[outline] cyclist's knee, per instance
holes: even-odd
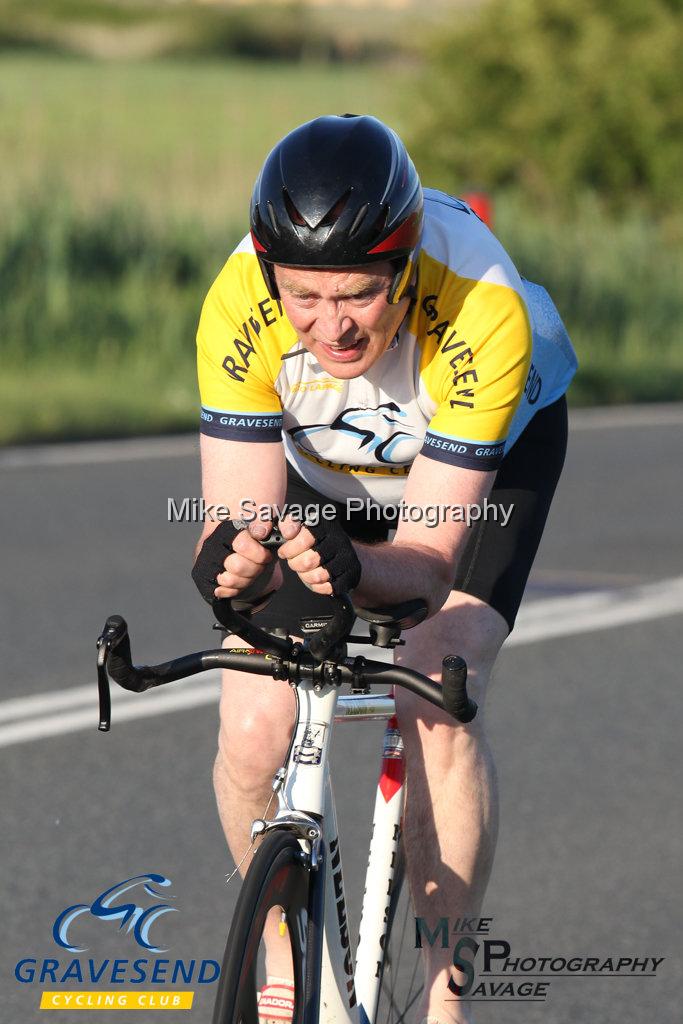
[[[442,658],[448,654],[458,654],[464,658],[468,667],[468,676],[471,686],[482,700],[491,670],[508,632],[508,625],[500,614],[484,602],[467,594],[454,591],[450,595],[440,612],[414,629],[406,632],[403,637],[407,643],[398,655],[397,662],[432,676],[436,681],[440,680]]]
[[[454,591],[439,614],[405,634],[406,646],[397,652],[397,662],[440,681],[442,658],[448,654],[459,654],[465,659],[468,669],[468,692],[477,702],[480,711],[474,721],[464,726],[426,701],[402,689],[396,692],[397,715],[406,746],[408,760],[425,757],[445,765],[480,756],[484,739],[484,700],[492,666],[508,631],[507,625],[500,615],[482,601]]]
[[[284,759],[293,726],[293,701],[291,692],[270,682],[270,694],[262,687],[255,686],[252,678],[245,688],[231,680],[224,681],[220,707],[220,725],[216,771],[226,773],[230,779],[247,788],[271,776]]]

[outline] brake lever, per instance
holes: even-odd
[[[110,731],[111,725],[111,698],[109,677],[107,671],[107,663],[110,652],[122,642],[127,636],[127,624],[121,616],[114,615],[108,617],[103,630],[97,641],[97,673],[99,700],[99,731]]]

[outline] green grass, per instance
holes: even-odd
[[[202,3],[192,0],[30,0],[0,0],[0,50],[36,49],[44,53],[76,54],[109,59],[128,59],[138,56],[159,57],[184,55],[193,58],[262,58],[295,61],[316,58],[328,61],[351,60],[383,60],[394,54],[414,53],[416,38],[451,15],[454,7],[468,7],[481,0],[434,0],[428,10],[417,0],[390,9],[371,0],[349,6],[310,4],[303,0],[259,0],[250,4],[237,0]]]
[[[139,202],[151,217],[161,221],[179,214],[194,216],[211,226],[242,222],[251,187],[265,154],[286,131],[319,114],[358,110],[376,114],[401,130],[400,100],[407,72],[391,64],[378,70],[365,66],[231,62],[150,61],[100,62],[82,59],[10,54],[0,57],[0,152],[6,155],[0,182],[0,210],[30,192],[48,196],[51,189],[62,190],[88,208],[122,199]]]

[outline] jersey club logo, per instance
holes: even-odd
[[[403,421],[407,415],[395,402],[387,402],[371,408],[354,407],[343,410],[332,422],[303,425],[287,430],[293,441],[300,449],[313,455],[319,455],[338,443],[340,434],[353,439],[356,452],[372,453],[377,462],[387,465],[410,462],[416,453],[415,442],[421,443],[421,439],[411,432],[411,426]],[[310,446],[306,443],[310,437],[316,439]]]

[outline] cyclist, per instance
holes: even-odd
[[[252,519],[248,532],[237,532],[230,520],[205,522],[192,575],[205,599],[280,588],[255,621],[266,627],[285,625],[295,635],[301,616],[325,612],[327,595],[353,590],[355,602],[371,607],[420,596],[428,601],[430,618],[408,633],[396,659],[439,680],[442,656],[456,651],[466,659],[479,714],[471,725],[459,725],[408,692],[397,692],[397,711],[407,757],[406,852],[416,914],[428,920],[470,918],[479,912],[492,865],[497,829],[496,778],[484,727],[484,698],[493,663],[514,622],[564,460],[567,430],[565,392],[577,364],[557,311],[543,288],[523,282],[502,246],[466,203],[422,186],[405,147],[393,130],[370,116],[319,117],[287,134],[268,155],[253,191],[249,233],[232,254],[207,295],[198,331],[198,369],[202,403],[201,450],[204,500],[230,508],[231,519]],[[232,672],[224,678],[215,786],[220,816],[233,857],[238,861],[249,844],[249,827],[267,803],[272,775],[284,757],[294,715],[291,690]],[[466,1002],[455,1002],[448,986],[452,953],[435,945],[425,951],[426,985],[417,1017],[464,1023],[471,1019]],[[262,1016],[281,1019],[287,1000],[287,964],[276,934],[269,943],[270,982],[262,998]],[[276,559],[257,542],[270,530],[266,509],[287,503],[307,513],[280,519],[286,542]]]

